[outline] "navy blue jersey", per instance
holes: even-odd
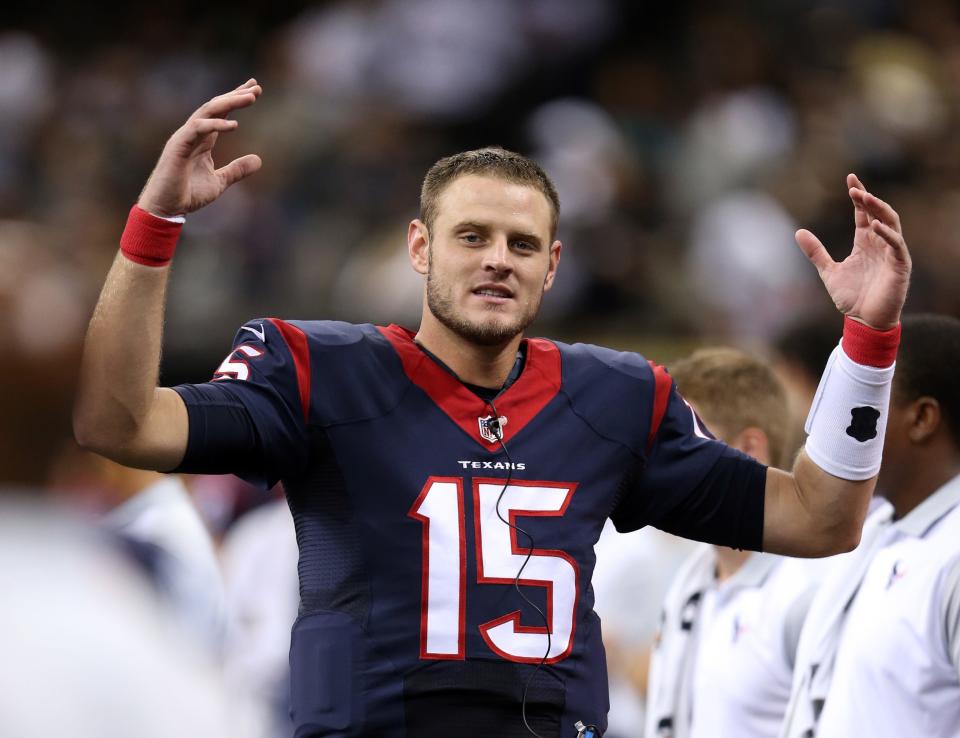
[[[608,516],[622,532],[650,524],[680,535],[736,547],[758,549],[761,543],[765,468],[705,434],[665,371],[632,353],[525,338],[526,362],[518,378],[489,405],[414,343],[412,332],[396,327],[266,319],[249,322],[238,333],[232,351],[211,383],[176,387],[188,406],[190,435],[182,471],[235,473],[268,486],[282,479],[294,520],[300,549],[301,608],[291,642],[292,710],[298,738],[309,736],[376,736],[380,738],[429,738],[433,736],[524,736],[520,703],[527,678],[546,654],[546,666],[529,682],[527,720],[543,736],[576,736],[575,721],[605,726],[608,706],[605,658],[590,583],[595,561],[593,549]],[[545,615],[549,627],[513,585],[522,565],[519,588]],[[501,449],[494,417],[509,455]]]

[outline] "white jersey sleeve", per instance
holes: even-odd
[[[945,572],[942,594],[942,608],[947,648],[947,654],[960,678],[960,558],[957,558]]]

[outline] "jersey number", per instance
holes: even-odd
[[[564,551],[521,547],[518,543],[516,530],[506,525],[497,515],[497,500],[503,492],[499,513],[513,524],[519,516],[563,516],[577,485],[551,482],[514,481],[504,489],[504,479],[474,479],[472,487],[478,584],[512,584],[531,551],[519,584],[546,588],[546,614],[549,625],[549,650],[547,654],[548,629],[542,626],[521,625],[519,609],[479,625],[481,635],[492,650],[510,661],[538,663],[547,653],[546,663],[555,663],[570,654],[574,636],[579,570],[576,561]],[[466,551],[463,479],[454,477],[430,477],[408,514],[422,523],[422,590],[420,636],[420,654],[423,659],[465,659]]]
[[[248,380],[250,371],[248,364],[238,353],[250,358],[254,358],[264,355],[264,350],[248,344],[240,344],[223,361],[214,374],[213,381],[224,379]]]

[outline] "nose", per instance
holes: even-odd
[[[506,238],[497,238],[492,240],[484,252],[483,265],[484,269],[490,270],[502,274],[509,274],[512,270],[512,265],[510,248]]]

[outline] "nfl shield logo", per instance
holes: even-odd
[[[506,416],[501,416],[497,419],[490,415],[485,417],[478,417],[479,432],[482,438],[492,444],[498,442],[502,436],[502,428],[507,424],[507,420]]]

